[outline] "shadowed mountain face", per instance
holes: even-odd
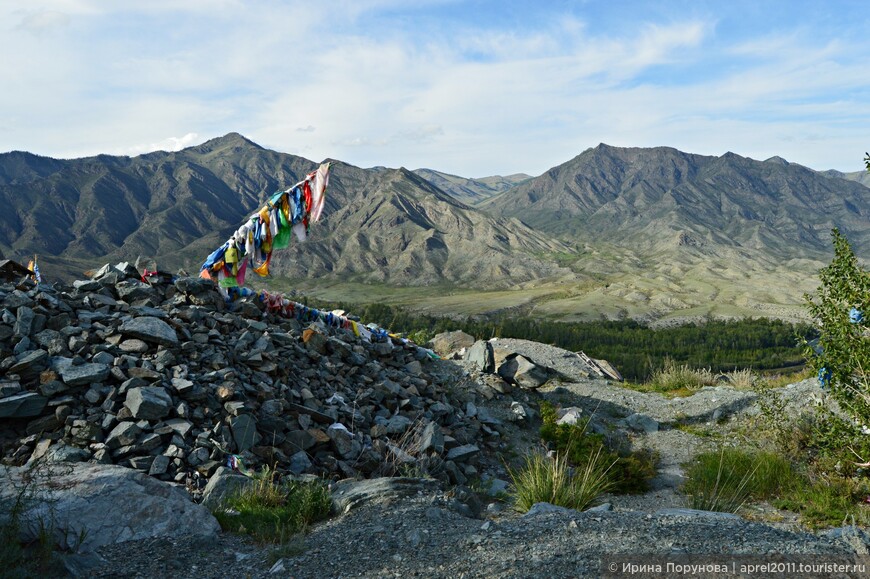
[[[163,270],[183,267],[195,273],[208,253],[221,244],[272,192],[293,185],[318,165],[302,158],[263,149],[236,133],[175,153],[157,152],[133,158],[104,156],[64,161],[17,152],[0,155],[0,198],[8,210],[0,213],[0,251],[6,257],[24,260],[31,254],[39,254],[45,275],[54,267],[56,277],[70,277],[109,260],[134,260],[138,255],[155,260]],[[568,249],[511,219],[493,218],[474,211],[407,170],[364,170],[338,162],[333,165],[323,222],[313,225],[311,240],[275,254],[273,273],[295,277],[347,276],[406,285],[439,283],[508,285],[567,273],[539,255]]]
[[[582,242],[605,241],[649,254],[689,247],[704,255],[754,254],[773,259],[822,258],[830,253],[830,229],[836,225],[851,240],[857,251],[870,251],[870,190],[857,182],[836,178],[827,178],[807,168],[775,158],[762,162],[728,153],[720,157],[694,155],[663,147],[648,149],[610,147],[602,144],[543,174],[481,204],[480,208],[496,215],[517,217],[541,231]]]
[[[324,223],[313,226],[310,241],[274,255],[277,270],[293,277],[316,277],[326,274],[339,274],[344,279],[413,286],[449,283],[470,287],[507,288],[530,281],[570,275],[545,256],[558,252],[570,251],[567,246],[535,231],[514,219],[490,217],[463,204],[420,177],[404,169],[368,171],[339,163],[333,170],[330,183],[328,215]]]

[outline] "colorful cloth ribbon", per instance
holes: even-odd
[[[210,254],[201,267],[200,277],[217,281],[220,287],[224,289],[243,286],[246,271],[249,263],[252,270],[262,277],[268,276],[273,250],[288,247],[292,234],[302,243],[306,240],[310,223],[317,222],[322,212],[329,179],[329,162],[307,175],[305,179],[287,190],[277,192],[234,233],[227,242]]]

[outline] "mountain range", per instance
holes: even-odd
[[[689,154],[670,148],[618,148],[600,144],[534,178],[524,174],[470,179],[427,169],[361,168],[333,160],[323,221],[312,226],[310,240],[274,254],[272,284],[330,298],[385,299],[444,313],[475,313],[517,307],[562,320],[601,316],[667,319],[705,315],[767,315],[798,318],[802,292],[813,288],[815,272],[830,258],[830,229],[838,226],[863,258],[870,254],[870,193],[863,173],[818,172],[776,157],[761,162],[730,153],[718,157]],[[0,199],[8,209],[0,214],[0,255],[23,261],[38,253],[43,275],[69,279],[105,262],[145,258],[163,269],[197,271],[203,259],[273,192],[295,183],[318,165],[301,157],[267,150],[235,132],[177,152],[156,152],[134,157],[101,156],[63,161],[23,152],[0,153]]]

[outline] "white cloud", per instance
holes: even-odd
[[[17,26],[18,29],[38,34],[42,34],[49,30],[67,25],[70,21],[69,15],[56,11],[47,10],[29,13],[23,16],[20,22]]]
[[[575,14],[556,15],[532,27],[498,27],[470,21],[449,29],[408,27],[379,27],[371,11],[422,11],[397,0],[346,1],[325,3],[264,1],[252,4],[234,0],[177,2],[171,1],[106,3],[93,0],[41,0],[27,3],[27,11],[0,2],[0,21],[9,23],[0,38],[0,52],[17,56],[0,62],[5,91],[0,91],[0,150],[25,149],[54,156],[172,150],[235,130],[277,150],[301,153],[314,160],[330,157],[361,165],[430,167],[465,176],[518,172],[539,173],[602,141],[627,146],[672,145],[692,152],[719,154],[729,149],[748,156],[776,154],[817,168],[858,168],[846,153],[865,150],[870,116],[866,96],[870,86],[870,66],[862,60],[870,42],[853,44],[804,29],[781,29],[775,34],[734,40],[724,36],[715,18],[693,16],[646,22],[628,19],[619,28],[603,29]]]
[[[168,137],[158,142],[145,145],[134,145],[127,150],[127,154],[134,155],[155,151],[162,151],[173,152],[178,151],[186,147],[198,144],[200,140],[197,133],[188,133],[180,137]]]

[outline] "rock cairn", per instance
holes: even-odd
[[[474,464],[481,445],[497,445],[501,421],[474,411],[475,392],[453,387],[457,375],[417,346],[394,340],[369,343],[349,331],[266,314],[255,299],[227,306],[211,281],[184,277],[157,283],[143,283],[138,271],[127,263],[104,267],[90,279],[63,286],[0,286],[0,450],[4,464],[19,465],[41,458],[52,461],[84,461],[125,466],[172,483],[202,483],[235,454],[249,469],[269,465],[299,475],[306,473],[334,479],[402,474],[428,474],[454,485],[478,474]]]

